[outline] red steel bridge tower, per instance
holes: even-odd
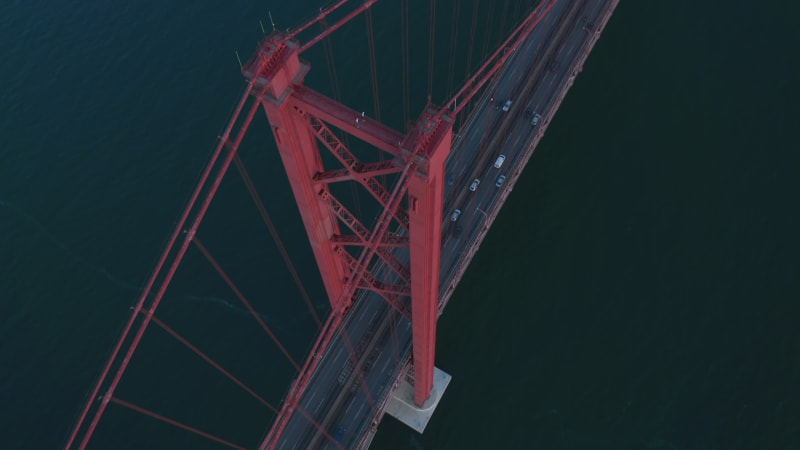
[[[309,66],[299,59],[301,46],[281,32],[275,32],[266,39],[258,54],[245,68],[244,73],[250,79],[266,113],[321,273],[334,316],[343,316],[361,289],[375,291],[401,314],[409,315],[408,307],[401,299],[410,295],[414,342],[414,374],[417,403],[421,405],[428,397],[432,384],[438,297],[445,159],[448,155],[452,138],[452,118],[433,108],[427,109],[410,133],[403,135],[302,85]],[[344,181],[358,181],[384,208],[376,224],[370,228],[331,192],[330,185]],[[334,127],[370,144],[389,158],[368,162],[360,161],[329,127]],[[390,266],[403,283],[390,285],[373,277],[369,270],[377,259]],[[411,258],[410,268],[398,260],[388,249],[398,246],[408,246]],[[341,165],[337,168],[323,167],[322,151],[332,154]],[[387,186],[383,180],[393,174],[396,178],[394,186]],[[357,257],[347,250],[348,245],[361,249]]]
[[[453,143],[454,119],[470,104],[559,0],[545,0],[529,13],[449,100],[438,106],[429,101],[415,123],[403,134],[306,86],[303,82],[311,67],[300,55],[373,5],[378,0],[367,0],[303,45],[296,37],[349,1],[340,0],[313,19],[292,31],[274,31],[263,39],[255,56],[241,68],[248,85],[142,294],[68,440],[66,448],[85,448],[108,404],[122,405],[230,446],[239,447],[116,398],[115,391],[147,327],[154,322],[213,365],[209,359],[158,319],[155,313],[187,249],[194,244],[216,268],[299,373],[280,409],[268,404],[222,368],[218,369],[278,414],[263,448],[280,436],[327,349],[354,302],[367,290],[379,295],[393,310],[411,321],[414,403],[422,407],[430,396],[434,381],[436,324],[440,308],[440,271],[446,162]],[[297,364],[209,254],[197,237],[197,229],[232,162],[240,163],[236,153],[258,109],[265,111],[332,308],[304,364]],[[336,184],[343,182],[356,183],[379,204],[380,212],[375,220],[361,217],[334,193]],[[372,156],[361,160],[341,136],[349,135],[371,146]],[[408,252],[407,264],[396,255],[398,248]]]
[[[440,262],[445,174],[445,162],[451,150],[454,118],[493,76],[555,2],[543,2],[529,14],[482,66],[442,108],[429,103],[411,130],[404,135],[303,85],[304,78],[311,66],[300,58],[300,54],[373,4],[368,1],[303,46],[293,37],[309,24],[290,34],[275,31],[263,41],[256,56],[245,65],[243,73],[250,82],[251,92],[265,110],[309,238],[332,307],[331,322],[325,329],[334,330],[362,289],[376,292],[397,312],[411,318],[413,333],[413,375],[416,405],[421,406],[429,397],[433,386],[436,325],[438,315]],[[331,192],[331,185],[343,181],[356,181],[381,205],[382,212],[371,229]],[[330,127],[335,128],[370,145],[384,156],[367,162],[359,160]],[[379,260],[395,272],[401,283],[391,284],[377,280],[370,271]],[[388,251],[394,247],[409,247],[410,263],[407,267]],[[340,164],[335,168],[324,167],[322,153],[330,153]],[[324,348],[331,335],[322,333],[318,346]],[[313,372],[313,356],[302,372]],[[393,185],[388,185],[386,175],[392,175]],[[346,247],[359,249],[356,257]]]

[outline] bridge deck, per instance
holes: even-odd
[[[445,193],[445,230],[442,240],[440,308],[441,313],[488,230],[523,169],[619,0],[549,0],[554,6],[495,79],[494,84],[457,137],[447,164],[447,185]],[[305,449],[364,448],[368,445],[383,414],[387,397],[406,367],[411,349],[411,326],[407,319],[396,313],[376,294],[365,292],[353,306],[318,366],[275,448],[282,449]],[[374,274],[383,281],[396,282],[392,271],[379,265]],[[507,113],[489,102],[488,96],[493,96],[496,102],[514,101]],[[408,264],[408,249],[397,248],[394,252],[398,259]],[[475,193],[467,190],[470,183],[475,178],[482,180]],[[505,161],[499,169],[494,167],[494,161],[499,154],[505,155]],[[455,223],[449,220],[451,213],[457,208],[463,212]],[[542,117],[535,126],[530,123],[535,113]],[[499,188],[496,183],[500,174],[507,177]]]

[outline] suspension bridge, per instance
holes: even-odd
[[[359,2],[339,0],[300,26],[284,31],[275,29],[262,40],[255,55],[241,67],[247,86],[164,250],[66,442],[65,449],[90,447],[91,439],[109,405],[127,408],[231,448],[248,448],[117,396],[117,387],[147,329],[155,324],[268,408],[275,416],[259,443],[248,447],[263,449],[338,449],[367,448],[386,412],[422,433],[451,377],[434,366],[436,322],[614,10],[619,0],[544,0],[522,12],[505,0],[500,15],[512,25],[499,43],[442,103],[433,103],[433,79],[436,1],[430,1],[428,100],[420,113],[411,111],[408,62],[409,4],[401,1],[403,118],[402,132],[381,121],[376,56],[377,50],[371,9],[378,0]],[[319,332],[304,360],[290,352],[198,236],[198,229],[230,165],[235,166],[301,291]],[[174,275],[192,245],[205,257],[296,372],[282,401],[268,401],[160,319],[156,312]],[[320,317],[279,239],[259,193],[237,152],[259,109],[266,114],[331,306],[326,316]],[[329,36],[361,15],[366,17],[374,109],[369,115],[304,84],[312,65],[300,56],[322,42],[329,57]],[[450,58],[447,79],[452,79],[454,62]],[[472,37],[477,19],[477,7],[472,16]]]

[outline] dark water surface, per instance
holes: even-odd
[[[786,2],[727,2],[721,7],[683,1],[622,1],[439,324],[437,365],[455,376],[425,435],[420,436],[389,419],[382,424],[374,449],[800,449],[800,332],[796,324],[800,315],[800,231],[799,44],[795,26],[800,7]],[[319,7],[316,1],[247,2],[56,2],[11,0],[0,3],[0,299],[4,312],[0,326],[0,449],[45,449],[61,447],[157,257],[243,86],[234,51],[246,58],[253,50],[269,8],[282,28],[296,23]],[[119,397],[252,448],[274,415],[156,327],[148,332],[118,390]],[[271,402],[279,403],[293,370],[196,249],[191,249],[158,315]],[[295,356],[304,354],[315,327],[289,274],[238,177],[229,176],[198,235]],[[241,153],[318,310],[325,312],[324,292],[264,118],[259,115]],[[113,404],[101,423],[94,448],[221,448]],[[366,50],[363,21],[359,33],[345,31],[336,57],[342,97],[356,108],[369,109],[368,68],[354,63]],[[401,124],[398,48],[382,51],[381,80],[387,118]],[[396,35],[397,15],[374,11],[380,40]],[[309,82],[327,83],[324,53],[310,52],[313,67]],[[425,60],[427,28],[422,27],[411,52]],[[425,68],[412,72],[414,90],[424,98]],[[438,2],[440,19],[453,12],[452,2]],[[412,22],[428,13],[428,4],[418,2]],[[468,22],[470,8],[462,5],[461,21]]]

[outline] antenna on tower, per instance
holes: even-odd
[[[238,62],[240,66],[240,69],[243,69],[243,66],[240,57],[238,53],[238,50],[235,51],[235,52],[237,59]]]
[[[268,11],[268,13],[273,30],[274,31],[276,30],[276,26],[271,14],[271,11]]]
[[[259,20],[259,24],[262,30],[262,34],[265,34],[265,30],[263,24],[261,20]]]

